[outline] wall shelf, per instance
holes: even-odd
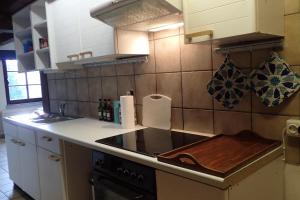
[[[251,43],[239,44],[223,46],[218,47],[220,48],[215,48],[215,52],[218,53],[224,54],[228,54],[236,52],[242,52],[249,51],[251,52],[255,50],[268,49],[281,49],[283,46],[283,40],[281,37],[280,39],[264,41],[260,41]]]
[[[46,15],[45,0],[37,0],[32,3],[18,12],[14,14],[12,18],[16,51],[18,61],[18,71],[23,72],[28,71],[49,69],[51,65],[50,64],[50,57],[49,48],[40,49],[40,38],[48,39],[47,20]],[[32,40],[33,51],[24,53],[24,45],[28,45]]]
[[[31,51],[29,52],[18,54],[19,59],[20,58],[24,58],[33,57],[34,55],[34,51]]]
[[[49,69],[50,67],[50,57],[49,48],[40,48],[40,40],[41,38],[48,39],[47,17],[46,15],[45,0],[39,0],[37,1],[31,5],[31,22],[33,25],[32,33],[33,37],[33,45],[35,52],[34,56],[35,64],[35,68],[38,70],[42,70]]]
[[[36,29],[46,29],[47,27],[47,21],[45,21],[47,20],[43,21],[32,26]]]
[[[49,48],[48,47],[46,48],[36,50],[36,53],[40,54],[44,54],[49,53]]]
[[[30,38],[32,36],[32,32],[31,27],[28,27],[22,30],[18,30],[20,31],[15,32],[15,36],[19,38],[19,39],[23,39]]]

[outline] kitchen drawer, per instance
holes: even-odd
[[[20,127],[18,127],[18,131],[19,139],[25,142],[31,143],[31,144],[35,145],[36,143],[35,132],[32,130],[26,128]]]
[[[3,127],[5,135],[10,136],[16,138],[18,135],[17,126],[14,125],[7,122],[3,122]]]
[[[39,132],[37,135],[38,146],[45,149],[57,154],[61,154],[60,145],[60,143],[58,137],[57,137],[52,134],[51,134],[44,132]]]

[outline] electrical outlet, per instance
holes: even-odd
[[[287,135],[289,136],[296,137],[300,137],[300,120],[296,119],[290,119],[286,121],[287,125]]]

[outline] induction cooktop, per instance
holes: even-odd
[[[126,150],[142,154],[153,157],[155,157],[160,154],[182,147],[202,140],[207,139],[207,137],[203,136],[174,131],[169,130],[165,130],[153,128],[147,128],[123,134],[107,138],[98,140],[95,142],[107,145]]]

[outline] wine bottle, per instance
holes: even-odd
[[[107,99],[104,99],[103,108],[103,120],[106,121],[107,121]]]
[[[103,120],[103,103],[102,99],[99,99],[98,114],[98,116],[99,120]]]
[[[110,99],[108,99],[107,102],[107,110],[106,114],[107,118],[107,121],[112,122],[114,118],[113,117],[113,107]]]

